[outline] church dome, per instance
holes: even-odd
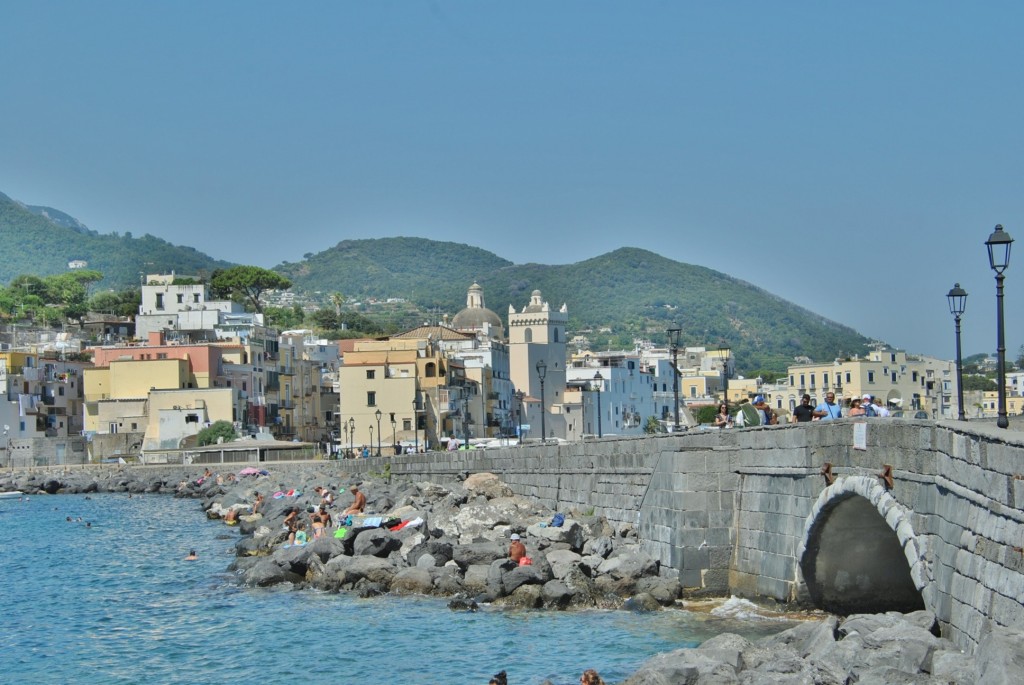
[[[503,336],[503,326],[501,318],[493,311],[485,307],[482,288],[475,282],[469,289],[467,296],[467,306],[453,317],[450,325],[457,330],[482,330],[487,323],[491,329],[490,335]]]

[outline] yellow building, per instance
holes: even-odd
[[[393,442],[429,440],[430,444],[437,445],[450,409],[448,381],[449,363],[433,339],[427,337],[351,341],[350,349],[343,349],[343,362],[338,368],[339,388],[339,421],[342,428],[342,448],[370,445],[376,453],[379,437],[382,454],[392,454],[391,446]]]
[[[865,358],[854,357],[821,364],[802,364],[790,366],[788,370],[789,390],[788,397],[782,397],[782,407],[793,411],[803,393],[811,395],[812,404],[820,403],[827,392],[834,392],[839,400],[844,400],[869,394],[892,410],[901,410],[910,416],[919,411],[927,412],[931,417],[949,417],[955,414],[956,375],[954,362],[925,357],[908,357],[904,351],[880,348],[873,351]]]

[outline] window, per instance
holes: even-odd
[[[376,391],[367,391],[367,406],[376,406]]]
[[[693,398],[697,396],[697,390],[696,386],[690,386],[690,397]]]
[[[132,431],[137,431],[137,423],[133,423],[135,422],[131,423],[131,427]]]
[[[178,304],[183,304],[184,299],[184,295],[182,294],[177,294],[176,299]]]
[[[791,387],[795,385],[795,379],[794,375],[791,375],[789,378],[790,383]]]
[[[868,381],[868,383],[872,383],[872,385],[875,381],[874,376],[874,371],[868,371],[867,375]]]
[[[524,343],[533,343],[533,334],[531,328],[526,328],[524,332]]]
[[[848,385],[851,381],[851,374],[850,372],[846,372],[845,377],[846,382]]]
[[[196,304],[200,303],[200,296],[198,293],[194,293],[193,296],[193,303],[197,303]]]
[[[891,361],[891,362],[895,363],[896,361],[896,354],[894,353],[890,355]]]
[[[553,342],[559,342],[559,329],[554,327],[553,332]]]
[[[187,414],[185,417],[185,424],[192,423],[199,423],[199,416],[196,414]]]
[[[371,380],[375,378],[375,370],[366,370],[366,379]]]
[[[806,383],[806,378],[804,374],[800,374],[800,387],[805,387]]]
[[[892,372],[891,377],[892,383],[896,383],[897,381],[897,374],[894,370],[894,372]]]
[[[412,429],[412,423],[411,419],[403,419],[402,430],[404,431],[408,431]]]
[[[58,388],[58,392],[59,396],[64,396],[65,393],[64,388],[63,386],[62,386]]]
[[[156,357],[158,360],[161,359],[165,360],[169,357],[167,357],[167,353],[157,353]]]
[[[163,294],[158,293],[156,296],[156,309],[164,309]]]
[[[811,373],[810,376],[810,388],[814,388],[816,384],[815,381],[815,375],[817,374]]]

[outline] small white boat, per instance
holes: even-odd
[[[23,497],[24,493],[20,491],[12,491],[8,492],[0,492],[0,499],[7,499],[12,498]]]

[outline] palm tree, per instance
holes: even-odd
[[[330,300],[334,306],[336,315],[340,317],[341,309],[341,305],[345,302],[345,298],[340,292],[335,292],[330,295]]]

